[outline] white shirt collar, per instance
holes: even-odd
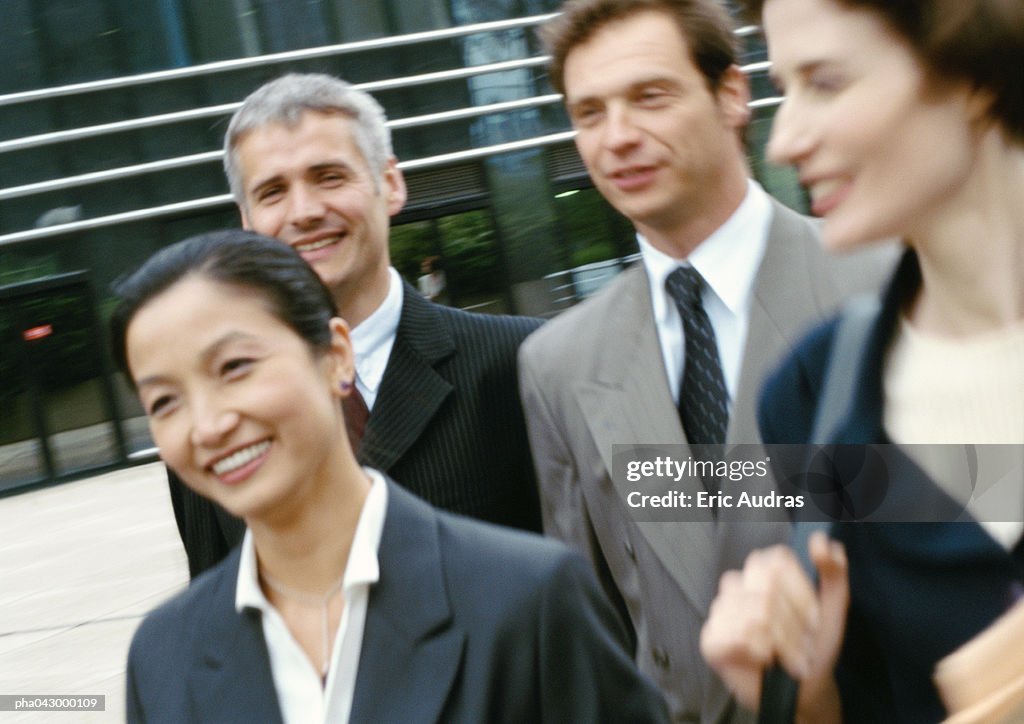
[[[731,399],[736,396],[749,322],[750,302],[756,277],[766,246],[772,218],[772,206],[766,193],[756,182],[749,180],[747,193],[737,210],[684,260],[675,259],[653,247],[646,239],[638,234],[638,241],[649,282],[649,292],[669,388],[674,399],[678,398],[680,380],[684,362],[684,337],[679,313],[665,288],[666,277],[678,267],[685,264],[692,265],[708,282],[702,295],[705,308],[716,335],[725,383]]]
[[[384,301],[373,313],[351,331],[352,344],[355,351],[356,381],[369,409],[373,407],[389,358],[395,339],[401,315],[404,297],[404,285],[398,273],[392,266],[389,270],[389,289]]]
[[[387,487],[380,472],[365,466],[363,470],[371,480],[371,486],[359,516],[343,578],[343,591],[347,592],[353,586],[364,584],[371,585],[379,581],[379,564],[377,556],[387,508]],[[253,608],[266,612],[271,605],[265,596],[259,583],[256,551],[250,532],[247,528],[242,541],[235,605],[236,611],[241,612],[246,608]]]
[[[283,618],[269,603],[259,586],[256,551],[248,530],[243,540],[236,592],[236,611],[252,608],[261,611],[261,622],[275,688],[284,724],[343,724],[349,720],[353,701],[371,588],[380,578],[378,552],[386,516],[388,496],[387,486],[381,474],[371,468],[362,468],[371,480],[371,486],[359,516],[343,578],[344,608],[334,641],[326,684],[292,635]]]
[[[669,299],[665,291],[665,282],[669,274],[684,263],[693,266],[707,282],[706,295],[710,290],[734,316],[742,314],[747,308],[757,270],[764,254],[772,216],[770,203],[767,194],[757,182],[748,179],[748,190],[738,209],[684,260],[674,258],[657,249],[639,233],[637,237],[643,261],[647,270],[656,320],[664,320]]]

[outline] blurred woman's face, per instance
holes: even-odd
[[[763,19],[775,78],[786,98],[776,117],[768,152],[774,162],[795,165],[810,195],[814,214],[825,217],[824,234],[827,245],[838,249],[897,235],[913,242],[928,235],[929,224],[939,223],[942,213],[957,205],[956,195],[973,164],[977,142],[971,124],[972,94],[964,84],[946,84],[938,88],[903,38],[894,33],[877,13],[844,7],[833,0],[767,0]]]
[[[155,441],[165,462],[196,492],[214,500],[237,517],[269,520],[274,516],[285,516],[304,500],[302,493],[324,477],[339,446],[339,428],[344,429],[339,404],[339,382],[352,377],[351,357],[344,322],[333,320],[334,343],[327,353],[315,353],[306,342],[271,312],[269,305],[258,291],[190,275],[146,303],[129,323],[126,336],[127,359]]]

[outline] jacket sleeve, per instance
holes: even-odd
[[[519,370],[520,394],[539,491],[544,532],[563,541],[585,555],[591,553],[589,542],[581,532],[580,522],[585,514],[579,479],[571,451],[540,381],[540,375],[533,365],[525,346],[519,353]]]
[[[126,714],[125,719],[128,724],[141,724],[145,722],[145,718],[136,687],[135,672],[133,663],[130,657],[128,664],[126,675]]]
[[[638,671],[626,648],[626,632],[583,560],[575,554],[566,554],[543,590],[539,622],[541,707],[542,722],[635,723],[668,722],[665,702],[655,686]]]
[[[519,353],[519,374],[521,399],[526,415],[526,424],[537,480],[544,533],[565,543],[584,557],[597,575],[602,588],[629,629],[631,651],[635,650],[635,636],[629,623],[629,614],[600,547],[584,498],[576,463],[559,417],[551,403],[552,396],[546,394],[541,381],[542,375],[532,361],[526,346]]]

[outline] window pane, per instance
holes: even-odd
[[[490,214],[484,210],[476,210],[437,219],[442,245],[441,264],[447,280],[451,303],[463,308],[496,313],[508,312],[500,253]]]
[[[619,218],[595,188],[588,188],[563,192],[556,195],[556,208],[560,225],[566,240],[566,265],[572,267],[622,256],[635,250],[634,234],[628,224]]]
[[[392,228],[390,242],[392,264],[412,286],[428,294],[433,291],[436,302],[483,312],[505,313],[509,311],[507,285],[500,252],[490,213],[486,210],[474,210],[429,220],[404,224]],[[432,272],[431,280],[422,279]]]

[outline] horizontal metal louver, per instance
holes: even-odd
[[[554,183],[587,177],[587,171],[573,143],[549,148],[547,154],[548,175]]]
[[[406,182],[408,195],[407,208],[431,205],[442,205],[486,194],[486,186],[480,163],[471,163],[406,173]]]

